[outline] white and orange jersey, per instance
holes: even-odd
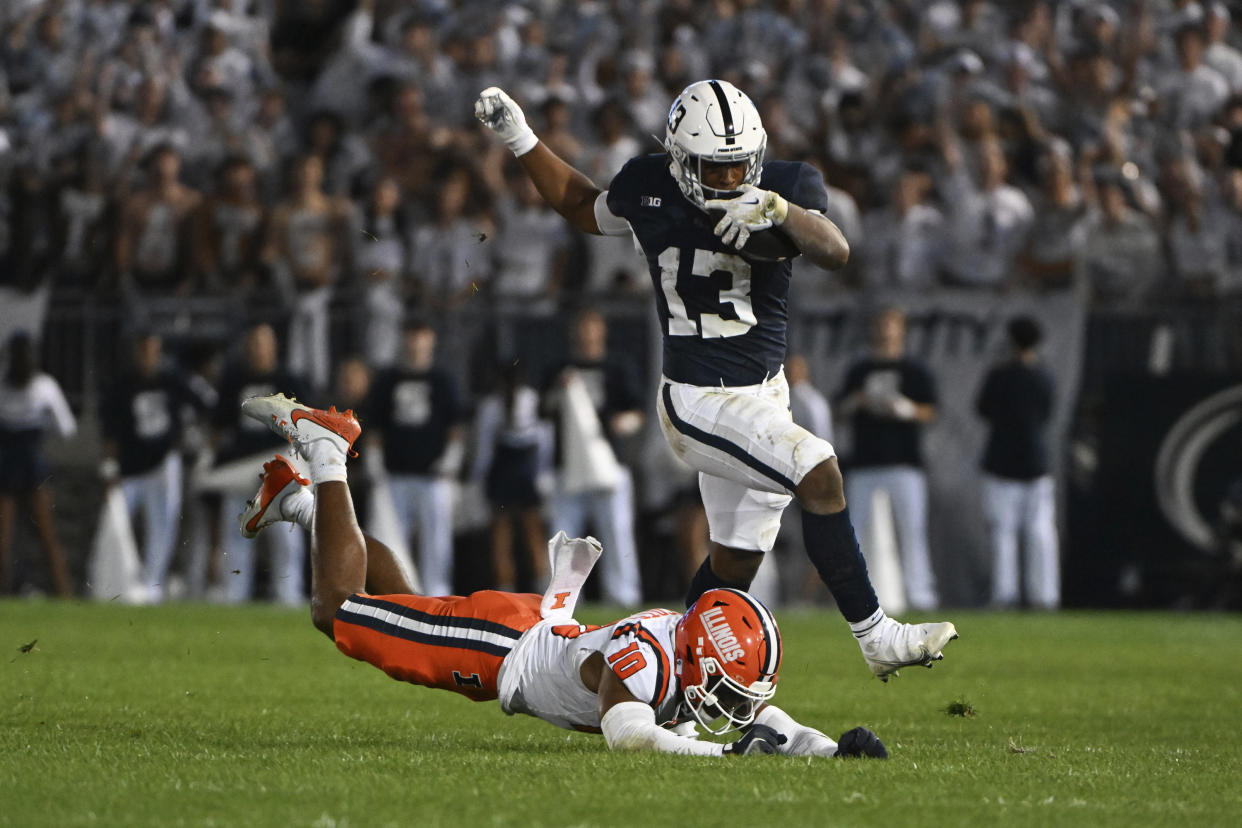
[[[674,638],[680,614],[663,608],[640,612],[603,627],[543,620],[525,633],[505,659],[498,678],[499,699],[503,710],[509,714],[524,713],[569,730],[600,732],[599,697],[581,683],[580,667],[593,652],[601,652],[607,665],[636,699],[654,708],[657,723],[664,725],[676,722],[683,701],[674,670]]]

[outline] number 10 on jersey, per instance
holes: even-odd
[[[691,272],[691,276],[707,278],[719,273],[727,274],[730,280],[730,287],[717,293],[718,304],[731,304],[738,319],[726,319],[715,313],[701,312],[697,323],[689,317],[684,298],[677,290],[678,277],[681,261],[681,249],[669,246],[658,256],[661,278],[661,286],[669,309],[668,334],[674,336],[700,336],[704,338],[732,337],[744,334],[757,323],[750,300],[751,265],[739,256],[723,252],[713,252],[700,249],[695,249]]]

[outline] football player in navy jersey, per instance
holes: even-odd
[[[764,160],[766,134],[752,100],[727,81],[704,80],[686,87],[670,107],[663,152],[629,160],[604,191],[542,143],[527,124],[520,108],[501,88],[485,88],[475,103],[476,115],[518,158],[545,200],[580,231],[596,234],[634,234],[643,249],[652,275],[663,329],[663,370],[658,399],[661,427],[675,454],[700,472],[700,486],[713,541],[711,553],[691,582],[687,605],[709,588],[747,589],[777,534],[781,513],[794,496],[801,503],[806,550],[854,632],[871,672],[885,680],[903,666],[932,664],[957,632],[951,623],[901,624],[880,609],[846,508],[842,478],[832,445],[793,423],[782,365],[785,356],[790,259],[800,253],[827,270],[843,266],[850,250],[840,230],[822,214],[827,201],[821,174],[808,164]]]

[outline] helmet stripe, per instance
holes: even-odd
[[[726,144],[735,144],[735,128],[731,106],[723,89],[718,80],[710,80],[709,84],[713,90],[716,96],[721,109],[726,139]]]
[[[764,637],[768,644],[767,658],[762,671],[763,675],[769,679],[774,676],[780,663],[781,649],[781,640],[775,620],[767,608],[750,594],[740,590],[729,588],[729,591],[734,592],[752,608],[760,621]]]

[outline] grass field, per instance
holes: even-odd
[[[891,749],[889,762],[762,757],[708,760],[685,757],[609,754],[601,737],[571,733],[450,694],[406,686],[340,654],[310,626],[305,613],[260,606],[237,609],[188,605],[157,608],[0,601],[0,826],[140,825],[475,826],[912,825],[1237,825],[1242,813],[1242,618],[1235,616],[1098,613],[1047,615],[952,613],[962,635],[935,670],[911,670],[886,685],[870,678],[843,623],[833,613],[778,612],[787,646],[777,703],[833,736],[858,723],[874,728]],[[606,609],[579,613],[584,620],[609,621]]]

